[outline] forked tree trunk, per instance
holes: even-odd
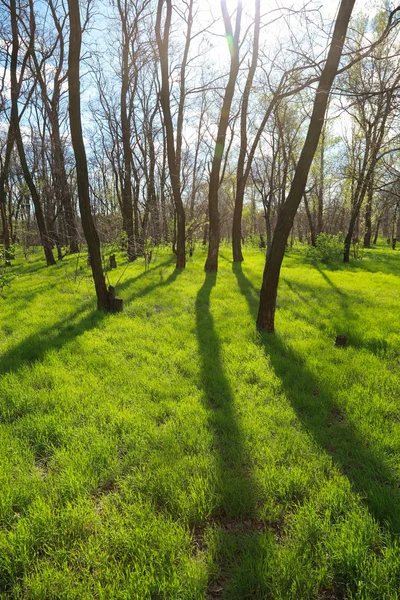
[[[102,266],[99,237],[93,221],[90,204],[88,170],[82,130],[80,106],[80,91],[79,68],[81,41],[81,28],[79,8],[79,0],[68,0],[70,25],[70,39],[68,63],[68,77],[69,111],[71,138],[75,157],[80,211],[83,230],[88,246],[97,298],[97,306],[99,310],[109,311],[111,307],[104,276]]]
[[[274,323],[277,293],[281,266],[284,256],[286,243],[299,205],[304,194],[310,167],[316,151],[324,122],[330,91],[339,65],[348,26],[355,0],[342,0],[340,6],[336,20],[333,35],[326,62],[319,81],[306,139],[296,168],[290,191],[283,205],[279,215],[270,250],[268,254],[263,275],[257,324],[258,329],[274,333]]]

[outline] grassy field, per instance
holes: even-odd
[[[275,336],[259,335],[254,328],[264,258],[260,251],[247,249],[243,266],[233,266],[228,248],[222,251],[218,276],[205,276],[203,250],[197,249],[184,272],[176,273],[171,254],[160,252],[146,274],[142,262],[121,266],[109,275],[126,307],[121,315],[96,314],[92,284],[84,259],[67,258],[59,265],[45,269],[41,254],[14,262],[15,278],[0,304],[0,599],[198,600],[203,599],[400,599],[400,255],[382,247],[365,253],[363,260],[334,268],[308,263],[298,251],[285,258],[280,288]],[[347,348],[333,346],[338,333],[348,335]]]

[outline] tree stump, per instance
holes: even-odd
[[[115,300],[115,287],[110,285],[108,288],[108,293],[110,304]]]
[[[342,346],[342,347],[346,345],[347,341],[347,339],[345,335],[338,335],[336,336],[335,345],[338,346]]]
[[[110,308],[110,312],[116,313],[119,312],[123,312],[123,299],[116,298],[115,295],[115,287],[109,285],[108,290],[109,302]]]
[[[115,254],[111,254],[109,258],[109,265],[111,269],[116,269],[117,267],[116,259]]]
[[[123,312],[123,299],[117,298],[115,298],[112,304],[112,312],[116,313],[119,312]]]

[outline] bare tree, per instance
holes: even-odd
[[[42,40],[41,49],[41,59],[37,47],[31,55],[33,64],[32,69],[39,83],[43,103],[49,123],[51,148],[52,152],[50,163],[53,187],[54,193],[64,214],[69,250],[71,254],[79,252],[78,233],[73,206],[73,202],[66,172],[63,140],[60,129],[61,117],[60,108],[62,92],[62,87],[67,78],[68,73],[65,67],[65,41],[67,17],[65,13],[59,16],[57,12],[57,8],[53,0],[47,0],[50,14],[55,33],[55,39],[50,39],[47,45]],[[47,81],[47,74],[50,70],[52,77],[49,85]],[[52,63],[48,62],[51,57]]]
[[[158,0],[156,27],[156,36],[160,59],[161,79],[160,101],[163,113],[166,136],[167,155],[169,172],[177,219],[176,269],[186,268],[186,218],[181,193],[180,171],[181,151],[181,125],[183,117],[183,102],[185,97],[184,92],[185,71],[190,41],[190,31],[192,20],[192,0],[190,0],[189,7],[188,27],[184,57],[181,70],[181,90],[183,90],[180,100],[178,119],[178,128],[176,146],[175,145],[173,124],[170,101],[169,70],[169,43],[172,13],[172,0]],[[162,21],[164,6],[165,5],[164,27]]]
[[[226,0],[221,0],[221,7],[230,54],[230,67],[228,80],[225,88],[224,95],[219,117],[218,128],[210,174],[208,200],[209,216],[209,237],[208,254],[205,266],[205,271],[210,272],[216,272],[218,269],[218,256],[220,240],[220,219],[218,201],[218,193],[221,179],[220,176],[222,161],[224,154],[226,139],[230,116],[231,107],[240,65],[239,58],[240,36],[242,13],[242,0],[238,0],[236,12],[235,29],[233,30],[231,19],[228,10]]]

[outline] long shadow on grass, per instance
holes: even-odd
[[[49,350],[59,350],[65,345],[85,332],[97,327],[100,322],[104,319],[105,313],[101,311],[95,311],[91,312],[79,320],[80,315],[86,312],[92,303],[84,305],[78,310],[68,315],[62,319],[29,335],[0,356],[0,375],[9,372],[16,372],[22,367],[27,364],[31,365],[38,361],[41,361]]]
[[[303,282],[293,283],[286,279],[281,279],[303,304],[303,309],[297,310],[293,307],[291,309],[295,317],[307,321],[314,327],[317,315],[323,321],[329,320],[329,325],[335,329],[335,335],[342,334],[346,335],[348,345],[359,349],[363,348],[375,354],[388,350],[388,344],[383,335],[375,337],[365,330],[365,323],[360,320],[360,315],[356,309],[362,300],[359,295],[346,293],[332,281],[333,280],[320,267],[314,266],[324,281],[331,289],[335,296],[339,307],[338,311],[333,312],[330,293],[322,293],[317,306],[314,304],[311,312],[308,305],[310,296],[315,295],[315,287]],[[282,303],[286,301],[281,298]]]
[[[321,383],[320,379],[308,368],[305,359],[281,339],[279,335],[261,334],[260,341],[300,421],[311,436],[332,458],[334,462],[349,479],[355,489],[365,501],[371,513],[381,524],[387,526],[394,535],[400,533],[400,508],[399,477],[389,466],[384,455],[370,445],[370,441],[363,438],[355,425],[347,419],[336,398],[335,390]],[[256,317],[258,306],[258,299],[251,284],[243,273],[241,265],[234,265],[233,269],[241,291],[247,300],[251,314]],[[338,352],[346,351],[338,348]]]
[[[201,360],[201,382],[216,454],[216,503],[206,524],[199,528],[202,532],[207,525],[216,528],[217,536],[217,560],[220,570],[216,580],[209,585],[208,597],[222,598],[226,592],[228,598],[260,598],[261,578],[257,574],[257,560],[261,551],[257,549],[264,524],[257,521],[257,490],[251,476],[248,456],[244,446],[243,436],[235,411],[232,389],[224,371],[221,345],[211,312],[211,294],[216,282],[216,274],[207,274],[205,280],[196,297],[196,329]]]
[[[388,248],[383,252],[375,251],[375,249],[371,249],[365,259],[353,263],[352,266],[357,272],[362,271],[373,273],[381,273],[387,275],[393,275],[399,277],[400,275],[400,256],[397,249],[395,252]]]
[[[127,303],[138,299],[144,297],[149,294],[156,289],[158,290],[161,288],[167,287],[173,283],[178,277],[182,272],[181,270],[175,270],[165,279],[161,275],[159,281],[154,281],[143,288],[140,288],[136,290],[133,290],[131,294],[123,296]]]
[[[168,267],[172,264],[174,260],[174,256],[172,256],[164,261],[156,265],[147,271],[144,271],[140,274],[125,280],[121,283],[117,283],[117,291],[118,293],[128,288],[137,283],[143,279],[150,278],[154,277],[155,272],[160,271],[160,281],[163,282],[163,278],[162,267]],[[151,284],[145,288],[147,291],[151,291],[156,284]],[[146,293],[141,291],[139,295]],[[176,272],[179,273],[179,271]]]
[[[85,332],[95,328],[105,317],[105,313],[101,311],[92,311],[79,320],[80,315],[88,311],[93,302],[83,304],[77,311],[72,312],[62,319],[29,335],[0,356],[0,375],[9,372],[16,372],[26,364],[32,364],[43,359],[46,353],[51,349],[59,350],[65,345]],[[153,283],[138,292],[133,294],[127,298],[128,301],[146,294],[161,285],[166,286],[176,279],[179,272],[175,271],[165,280]],[[118,290],[129,285],[141,278],[144,274],[127,281],[124,286],[118,286]],[[168,266],[172,259],[162,263],[156,267]]]

